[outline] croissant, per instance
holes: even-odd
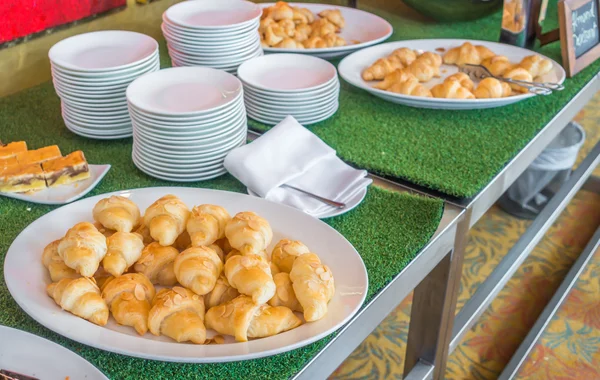
[[[323,41],[325,42],[328,47],[335,47],[344,46],[347,44],[346,43],[345,39],[338,35],[334,33],[330,33],[322,37]]]
[[[333,276],[329,268],[325,265],[323,265],[317,255],[313,253],[308,253],[300,256],[295,260],[291,271],[289,275],[293,285],[294,292],[299,302],[302,306],[304,310],[304,317],[307,322],[315,321],[320,319],[327,313],[328,303],[331,299],[335,291]]]
[[[132,326],[137,331],[139,335],[144,335],[148,330],[148,316],[150,308],[150,304],[155,295],[155,288],[145,275],[138,273],[130,273],[116,277],[105,283],[102,289],[102,297],[108,306],[117,323],[127,326]]]
[[[402,64],[403,66],[407,66],[417,59],[417,53],[413,50],[405,47],[394,50],[390,55],[390,56],[394,56],[398,58]]]
[[[213,289],[218,278],[223,268],[223,263],[217,254],[213,249],[206,247],[193,247],[184,251],[175,258],[174,265],[175,274],[178,282],[200,296],[208,293]]]
[[[65,278],[57,282],[49,284],[46,289],[48,294],[61,308],[70,312],[75,315],[101,326],[106,325],[109,315],[109,309],[105,302],[102,298],[99,289],[93,279],[82,277],[75,279]]]
[[[323,18],[326,19],[340,29],[345,27],[345,21],[339,9],[331,9],[329,10],[325,10],[320,12],[318,15]]]
[[[103,269],[105,268],[100,267],[96,272],[92,278],[93,278],[97,285],[99,289],[102,289],[104,285],[112,279],[114,279],[115,278]]]
[[[263,218],[252,212],[240,212],[233,217],[227,224],[225,230],[225,234],[231,246],[239,251],[243,254],[257,254],[261,251],[265,250],[271,242],[273,235],[272,230],[268,222]]]
[[[106,238],[95,228],[93,224],[86,222],[82,222],[77,224],[67,231],[65,236],[58,245],[58,253],[66,265],[71,268],[84,277],[89,277],[93,276],[99,266],[100,262],[104,257],[107,251]]]
[[[162,334],[180,342],[190,341],[197,344],[203,344],[206,339],[206,329],[204,325],[204,318],[205,310],[203,298],[189,290],[181,287],[176,286],[172,289],[163,289],[157,293],[153,300],[152,305],[148,317],[148,326],[151,333],[157,336]]]
[[[127,232],[117,232],[107,239],[107,252],[102,262],[104,269],[113,276],[119,276],[129,269],[141,256],[142,251],[144,247],[143,240],[139,234]]]
[[[506,83],[498,80],[494,78],[489,77],[482,80],[477,87],[474,92],[475,98],[497,98],[506,97],[511,94],[511,87]]]
[[[306,24],[299,24],[301,25],[297,25],[295,31],[294,36],[294,40],[298,42],[302,42],[306,41],[309,37],[312,31],[312,27],[310,25]]]
[[[260,34],[264,34],[266,31],[267,27],[277,23],[271,18],[263,18],[265,19],[261,19],[259,23],[259,29],[258,29]]]
[[[293,19],[293,10],[286,2],[282,1],[278,1],[276,4],[268,8],[267,18],[269,17],[276,21],[287,19]]]
[[[303,322],[289,309],[283,306],[273,307],[265,304],[259,305],[254,303],[250,297],[242,295],[234,299],[221,305],[210,308],[206,314],[206,326],[213,329],[219,333],[234,336],[237,341],[244,342],[248,341],[248,338],[258,338],[272,336],[282,332],[290,330],[298,326]]]
[[[284,19],[286,20],[282,20],[277,23],[285,35],[285,37],[293,37],[295,33],[295,28],[296,26],[294,22],[290,19]]]
[[[237,255],[228,259],[225,264],[224,271],[226,277],[229,283],[241,293],[252,297],[253,301],[258,304],[265,303],[272,298],[275,292],[275,286],[268,262],[262,257],[255,255],[251,255],[245,256]]]
[[[161,246],[158,242],[153,242],[147,246],[142,250],[142,254],[140,258],[134,265],[134,271],[145,274],[152,284],[159,284],[165,286],[173,286],[178,282],[174,272],[174,261],[179,253],[174,247],[170,247]]]
[[[241,255],[243,254],[239,251],[235,249],[232,249],[225,257],[224,263],[225,261],[226,263],[229,259],[230,258],[237,255]],[[257,255],[268,261],[268,256],[266,251],[261,251],[256,254]]]
[[[446,78],[444,81],[455,80],[457,80],[460,84],[463,87],[470,91],[472,91],[474,87],[474,83],[473,82],[467,74],[460,72],[458,72]]]
[[[173,195],[166,195],[156,201],[147,209],[143,219],[145,225],[149,228],[152,238],[164,246],[168,246],[172,245],[180,234],[184,231],[190,212],[186,205],[177,197]]]
[[[94,222],[93,224],[95,228],[107,238],[111,236],[116,232],[116,231],[109,229],[105,227],[100,223],[98,222]]]
[[[314,14],[308,9],[307,8],[293,7],[292,8],[295,16],[298,14],[303,14],[306,19],[305,23],[311,24],[310,23],[314,22],[315,18]]]
[[[294,39],[289,37],[282,40],[282,41],[275,45],[275,47],[279,48],[292,49],[304,49],[304,45],[300,42],[298,42]]]
[[[153,242],[154,242],[154,240],[150,234],[150,232],[149,228],[142,223],[142,224],[138,225],[140,226],[134,231],[142,237],[144,245],[147,245]]]
[[[405,81],[396,83],[389,88],[388,87],[388,91],[401,94],[408,95],[427,97],[432,97],[431,91],[424,86],[420,84],[418,79],[416,77],[412,76]]]
[[[57,282],[65,278],[77,278],[81,276],[73,269],[68,267],[58,253],[58,247],[61,241],[60,239],[52,242],[45,247],[43,251],[42,258],[42,262],[44,266],[48,269],[52,282]]]
[[[426,82],[430,80],[434,77],[440,77],[440,72],[439,65],[436,65],[436,61],[428,55],[426,56],[421,56],[414,61],[408,66],[404,69],[409,73],[413,75],[421,82]]]
[[[272,276],[276,275],[276,274],[281,272],[277,265],[272,262],[269,262],[271,272]]]
[[[288,273],[290,272],[294,261],[297,257],[303,254],[310,252],[308,248],[304,244],[299,241],[293,241],[286,239],[282,239],[274,247],[271,255],[271,259],[276,265],[280,271]]]
[[[302,312],[304,311],[295,294],[293,288],[292,282],[290,278],[288,273],[281,272],[275,275],[273,279],[276,285],[276,290],[275,295],[268,301],[269,305],[274,306],[284,306],[294,311]]]
[[[108,229],[123,232],[130,232],[139,224],[140,218],[140,211],[137,205],[132,201],[127,198],[120,196],[111,196],[111,197],[100,200],[94,207],[92,212],[94,220],[98,222]]]
[[[519,67],[515,67],[509,71],[504,74],[504,78],[519,80],[530,82],[533,81],[533,77],[526,69]],[[517,92],[526,93],[529,91],[528,88],[521,86],[517,84],[510,84],[510,87]]]
[[[481,64],[485,67],[495,76],[501,76],[513,67],[513,65],[506,56],[494,56],[489,58],[482,60]]]
[[[265,43],[269,46],[274,46],[281,42],[282,40],[288,36],[278,24],[273,24],[266,27],[264,34],[264,39]]]
[[[551,61],[547,59],[541,57],[537,55],[532,55],[524,58],[518,65],[519,67],[523,68],[529,72],[533,78],[546,74],[552,70],[553,66]]]
[[[373,85],[373,87],[383,90],[387,90],[396,83],[403,82],[407,80],[412,77],[416,79],[413,74],[410,74],[407,70],[403,69],[397,69],[385,76],[383,80]]]
[[[397,55],[393,55],[389,57],[381,58],[376,61],[370,66],[362,72],[362,78],[366,81],[377,80],[381,80],[385,78],[385,76],[391,73],[397,69],[400,69],[404,67],[400,59]]]
[[[213,289],[208,293],[204,297],[205,307],[210,308],[216,306],[229,301],[239,296],[239,292],[229,284],[226,277],[222,274],[218,279]]]
[[[455,64],[459,66],[466,64],[470,64],[479,65],[484,59],[492,57],[496,55],[491,50],[481,45],[475,46],[469,42],[465,42],[463,45],[450,49],[444,56],[442,61],[446,64]]]
[[[303,46],[308,49],[313,48],[325,48],[327,47],[327,43],[320,37],[311,37],[304,41],[303,42]]]
[[[187,230],[191,239],[192,246],[205,246],[213,244],[216,241],[225,237],[225,228],[228,222],[232,218],[224,208],[220,206],[204,204],[193,208],[187,223]]]
[[[437,98],[460,99],[474,99],[475,97],[468,89],[462,86],[458,80],[447,80],[442,83],[432,87],[431,92],[433,96]]]
[[[338,31],[338,27],[325,18],[322,18],[315,21],[311,24],[312,30],[310,37],[322,37],[326,35],[331,33],[335,33]]]

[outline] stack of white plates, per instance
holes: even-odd
[[[134,163],[140,170],[153,177],[178,182],[190,182],[210,179],[226,173],[222,163],[230,150],[245,144],[247,131],[246,113],[243,101],[243,90],[241,82],[234,76],[224,71],[201,67],[179,67],[162,70],[137,79],[127,88],[127,100],[133,125],[133,145],[132,158]]]
[[[98,139],[114,139],[132,136],[132,127],[128,112],[125,94],[128,85],[137,78],[147,73],[156,71],[160,69],[158,43],[150,37],[143,34],[126,31],[100,31],[77,35],[58,42],[49,50],[54,88],[62,102],[62,113],[65,124],[69,130],[81,136]]]
[[[169,53],[173,66],[203,66],[215,68],[235,73],[239,65],[245,61],[263,54],[257,29],[262,11],[260,7],[253,3],[241,0],[204,0],[183,2],[170,7],[163,15],[162,31],[167,41]]]
[[[300,123],[304,125],[313,124],[324,120],[330,117],[337,111],[339,104],[339,92],[340,86],[335,67],[330,63],[320,58],[305,55],[293,54],[274,54],[255,58],[242,64],[238,70],[238,76],[244,85],[245,101],[248,116],[255,120],[268,124],[277,124],[288,115],[292,115]]]

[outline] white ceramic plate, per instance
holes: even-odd
[[[336,104],[334,108],[330,111],[317,115],[312,115],[309,117],[304,118],[300,117],[296,118],[299,123],[304,126],[314,124],[322,121],[327,119],[335,114],[339,108],[339,104]],[[265,124],[271,125],[275,125],[282,121],[286,117],[284,116],[274,117],[270,116],[266,116],[256,112],[252,112],[248,107],[248,117]]]
[[[161,29],[165,32],[169,33],[171,36],[187,40],[192,40],[198,43],[210,43],[219,42],[222,44],[234,43],[238,40],[252,33],[257,33],[256,29],[260,23],[249,24],[247,28],[240,30],[236,30],[217,33],[205,33],[196,31],[192,29],[185,29],[177,26],[166,20],[161,25]]]
[[[260,20],[258,19],[253,22],[234,27],[216,28],[212,28],[208,29],[204,28],[201,29],[197,28],[187,28],[174,23],[166,17],[166,11],[162,16],[163,23],[167,25],[170,31],[178,33],[184,33],[195,37],[215,40],[219,40],[221,37],[230,38],[234,36],[241,36],[256,30],[259,24]]]
[[[60,186],[53,188],[49,188],[35,192],[29,193],[6,193],[0,192],[0,195],[7,197],[40,204],[57,205],[69,203],[81,198],[94,188],[102,179],[110,169],[111,165],[93,165],[89,164],[90,178],[70,184]]]
[[[247,131],[247,124],[245,118],[241,118],[232,123],[223,125],[219,133],[214,134],[211,136],[202,135],[198,136],[185,136],[184,138],[174,139],[157,133],[151,130],[145,129],[139,125],[134,121],[133,123],[134,127],[139,134],[149,140],[166,145],[184,147],[191,146],[199,148],[203,148],[213,143],[220,142],[229,141],[230,139],[239,135],[241,130],[243,129]]]
[[[137,72],[143,71],[159,62],[159,54],[157,50],[153,55],[142,61],[126,68],[117,70],[96,72],[91,72],[73,71],[60,66],[51,62],[51,68],[55,71],[67,77],[72,78],[75,80],[96,79],[102,78],[106,80],[119,77],[130,75]]]
[[[196,120],[192,120],[182,119],[184,120],[175,119],[159,120],[138,112],[132,107],[130,110],[130,115],[141,123],[148,127],[171,131],[202,130],[217,127],[219,123],[224,122],[234,116],[244,112],[244,106],[242,101],[232,107],[227,109],[223,112],[215,113],[214,117]]]
[[[97,72],[119,70],[135,65],[152,55],[158,50],[158,43],[152,38],[144,34],[128,31],[98,31],[78,35],[62,40],[53,46],[49,52],[49,58],[54,64],[70,70],[88,72]]]
[[[112,140],[117,139],[128,138],[132,136],[132,130],[127,130],[122,133],[115,133],[105,134],[91,133],[86,130],[76,127],[66,122],[65,123],[66,128],[72,132],[80,136],[92,139],[105,140]]]
[[[230,105],[241,96],[243,92],[241,82],[234,76],[223,71],[204,67],[180,67],[161,70],[141,77],[132,82],[127,91],[127,101],[137,108],[147,112],[167,116],[177,115],[182,116],[198,116],[213,113]]]
[[[392,42],[368,48],[355,53],[343,59],[338,66],[338,70],[342,78],[352,85],[365,90],[374,95],[391,102],[421,108],[456,110],[478,109],[499,107],[518,102],[536,95],[530,93],[502,98],[490,99],[446,99],[419,97],[394,93],[377,89],[371,86],[376,82],[367,82],[362,79],[361,72],[378,59],[389,55],[392,51],[401,47],[405,47],[416,50],[430,51],[434,52],[438,49],[448,50],[454,47],[459,46],[468,41],[475,45],[484,45],[498,55],[504,55],[512,62],[517,63],[525,57],[530,55],[539,54],[532,51],[515,46],[492,42],[472,40],[452,39],[427,39],[423,40],[413,40]],[[552,60],[554,69],[542,77],[540,81],[563,83],[566,76],[563,68],[556,62]],[[457,72],[457,66],[442,65],[442,77],[433,79],[423,85],[430,88],[439,83],[443,82],[444,78]]]
[[[200,1],[183,2],[172,6],[164,13],[165,17],[173,23],[184,28],[200,30],[210,29],[217,30],[224,30],[242,28],[255,22],[262,14],[261,8],[252,2],[240,0],[204,0]]]
[[[280,101],[294,101],[301,102],[314,100],[315,98],[328,95],[332,93],[339,93],[340,86],[339,81],[336,79],[326,85],[315,90],[308,90],[304,92],[295,93],[274,92],[256,88],[247,82],[243,82],[245,89],[255,95],[272,100]]]
[[[24,375],[42,379],[76,379],[99,380],[109,380],[100,371],[84,359],[67,349],[48,340],[26,332],[0,325],[0,368]]]
[[[181,141],[186,141],[210,138],[225,134],[233,128],[238,127],[246,123],[246,116],[245,112],[237,115],[219,124],[213,128],[202,129],[196,128],[182,131],[173,129],[167,130],[163,129],[159,129],[145,125],[140,122],[133,117],[133,121],[137,129],[142,131],[145,133],[165,140],[174,142]]]
[[[90,87],[94,88],[99,87],[111,87],[113,88],[128,84],[136,78],[149,72],[160,70],[160,64],[156,62],[137,71],[120,76],[93,78],[91,77],[87,78],[83,78],[68,76],[54,69],[54,67],[51,68],[52,76],[61,83],[66,83],[74,86],[83,87]]]
[[[275,101],[254,94],[247,90],[244,95],[244,100],[248,99],[255,103],[259,104],[266,108],[281,109],[285,109],[289,110],[294,109],[304,109],[312,107],[317,107],[323,103],[327,103],[335,99],[339,98],[338,91],[324,96],[316,97],[309,101],[304,101],[300,102],[284,100]]]
[[[255,43],[256,41],[260,41],[260,37],[256,31],[252,29],[247,33],[229,41],[224,41],[220,39],[210,40],[200,40],[176,34],[167,29],[164,23],[161,27],[164,36],[168,43],[172,45],[179,45],[191,51],[198,51],[198,55],[204,51],[217,53],[222,51],[222,54],[240,49]]]
[[[48,213],[25,228],[12,244],[7,253],[4,266],[5,281],[11,294],[22,309],[37,321],[48,328],[75,341],[101,349],[127,355],[156,360],[201,363],[245,360],[272,355],[298,348],[325,337],[341,327],[357,312],[363,303],[368,289],[367,273],[361,257],[344,237],[321,221],[292,208],[247,195],[213,190],[171,187],[128,190],[88,198]],[[113,194],[124,196],[134,201],[143,210],[158,198],[167,194],[176,194],[190,207],[200,202],[218,204],[224,207],[232,214],[242,211],[251,210],[266,218],[271,224],[274,234],[272,246],[283,237],[302,241],[321,257],[322,261],[331,268],[336,281],[336,292],[329,305],[329,311],[323,319],[275,336],[236,344],[228,337],[226,345],[200,345],[176,343],[165,337],[156,337],[148,333],[141,338],[132,328],[117,325],[111,317],[106,327],[100,327],[62,310],[46,295],[45,288],[49,281],[49,276],[40,261],[41,252],[48,243],[64,235],[67,229],[78,222],[93,220],[91,211],[98,200]]]
[[[155,171],[154,167],[147,166],[143,163],[137,161],[135,157],[132,157],[132,161],[137,168],[144,173],[152,177],[168,181],[183,183],[197,182],[201,181],[205,181],[213,179],[223,175],[227,173],[226,168],[219,169],[209,172],[187,176],[179,174],[175,175],[169,171],[168,173]]]
[[[342,209],[333,209],[333,207],[331,211],[312,215],[308,214],[316,218],[323,219],[329,218],[341,215],[350,211],[357,207],[364,199],[367,193],[367,188],[365,188],[346,203],[346,207]],[[250,195],[261,198],[261,197],[250,189],[248,187],[246,192]]]
[[[146,162],[153,162],[155,161],[162,164],[171,165],[177,165],[183,168],[199,166],[205,165],[214,160],[222,159],[228,154],[230,150],[243,144],[244,140],[238,140],[227,149],[225,149],[219,152],[213,152],[206,156],[192,159],[185,157],[185,158],[178,155],[161,155],[154,151],[146,150],[146,147],[140,145],[134,141],[133,150],[137,152],[138,156]]]
[[[272,114],[286,114],[295,113],[300,115],[315,114],[328,109],[338,102],[337,96],[332,96],[322,100],[321,102],[315,105],[297,106],[290,106],[283,102],[281,106],[274,106],[259,100],[255,100],[246,95],[245,100],[246,105],[265,113]]]
[[[292,53],[305,54],[328,59],[342,57],[356,51],[381,42],[387,39],[393,33],[393,28],[387,21],[380,17],[370,13],[357,9],[327,4],[297,3],[289,3],[290,5],[309,9],[317,16],[321,11],[331,9],[339,9],[344,17],[345,21],[345,26],[339,35],[344,38],[349,45],[345,46],[319,49],[285,49],[269,47],[263,49],[267,53]],[[274,5],[274,3],[263,3],[258,5],[263,8],[269,7]],[[352,45],[353,41],[359,42]]]

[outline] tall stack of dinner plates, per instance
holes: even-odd
[[[62,114],[66,127],[73,132],[81,136],[98,139],[114,139],[132,136],[132,127],[127,108],[126,93],[127,86],[137,78],[145,74],[159,70],[160,66],[159,61],[158,43],[152,38],[143,34],[127,31],[99,31],[74,36],[63,40],[54,45],[49,52],[54,87],[62,103]]]
[[[127,88],[127,100],[133,125],[133,145],[132,158],[135,165],[142,171],[151,176],[162,179],[181,182],[199,181],[214,178],[227,172],[222,164],[229,151],[246,143],[247,126],[246,113],[243,100],[243,90],[241,82],[234,76],[224,71],[205,67],[178,67],[163,70],[138,78]]]
[[[241,0],[204,0],[200,1],[190,1],[179,3],[170,7],[163,15],[162,31],[167,41],[169,53],[173,66],[203,66],[221,69],[234,74],[239,65],[247,60],[263,54],[257,30],[261,14],[261,8],[252,2]]]
[[[305,55],[293,54],[273,54],[255,58],[244,63],[238,68],[238,77],[243,83],[246,108],[250,118],[268,124],[277,124],[288,115],[292,115],[300,123],[304,125],[313,124],[324,120],[332,116],[337,110],[339,106],[339,92],[340,86],[335,67],[330,63],[320,58]]]

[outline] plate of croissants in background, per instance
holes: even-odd
[[[536,95],[523,86],[508,83],[496,78],[506,78],[528,82],[551,83],[562,83],[566,76],[563,68],[556,62],[551,59],[532,51],[515,46],[492,42],[454,39],[429,39],[400,41],[383,44],[358,51],[344,58],[338,66],[338,72],[347,82],[387,101],[422,108],[458,110],[490,108],[499,107],[518,102]],[[464,72],[467,65],[476,65],[484,67],[494,76],[481,79],[474,79]]]
[[[368,287],[367,272],[360,255],[344,237],[321,221],[292,208],[247,195],[215,190],[183,188],[146,188],[101,195],[81,200],[48,213],[24,229],[9,248],[5,261],[4,274],[9,291],[21,308],[38,322],[57,333],[79,342],[105,350],[148,359],[185,362],[218,362],[250,359],[276,354],[306,345],[330,334],[350,319],[364,303]]]
[[[382,42],[392,34],[393,28],[388,22],[376,15],[357,9],[332,5],[304,3],[289,3],[282,1],[274,3],[267,3],[259,4],[263,11],[259,27],[259,32],[262,46],[265,53],[282,52],[308,54],[323,58],[331,58],[342,57],[360,49]]]

